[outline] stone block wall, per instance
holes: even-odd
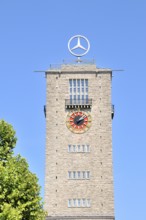
[[[46,103],[46,150],[45,185],[45,209],[48,213],[48,219],[51,218],[57,219],[72,218],[77,219],[85,217],[85,219],[114,219],[113,177],[112,166],[112,130],[111,107],[111,69],[100,69],[93,65],[64,65],[60,70],[50,71],[46,72],[46,90],[47,94]],[[65,108],[65,99],[69,99],[69,79],[88,79],[89,97],[92,101],[92,107],[82,111],[89,111],[92,118],[92,125],[88,131],[82,134],[76,134],[71,132],[66,126],[66,118],[69,111],[72,111]],[[81,171],[86,170],[90,171],[90,180],[72,180],[68,179],[68,171],[75,171]],[[68,206],[68,199],[74,199],[83,198],[90,199],[91,203],[90,207],[70,208]],[[90,144],[90,152],[86,153],[68,153],[68,144]]]

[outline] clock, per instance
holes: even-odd
[[[85,132],[90,128],[91,124],[92,121],[91,116],[89,112],[79,111],[79,110],[77,111],[73,111],[68,113],[66,120],[66,125],[69,130],[75,133],[83,133]]]

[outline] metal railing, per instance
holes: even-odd
[[[50,70],[60,70],[64,67],[69,65],[70,66],[75,66],[90,65],[94,65],[96,64],[94,59],[86,60],[88,59],[84,60],[86,59],[82,60],[78,60],[78,59],[76,60],[63,60],[63,63],[61,64],[50,64]]]
[[[92,99],[81,99],[77,100],[65,99],[65,104],[66,108],[79,108],[77,107],[84,108],[91,108],[92,104]]]

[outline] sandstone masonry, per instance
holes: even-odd
[[[66,219],[82,220],[89,219],[100,219],[98,220],[114,219],[114,207],[113,184],[112,159],[112,126],[111,83],[112,73],[111,69],[101,69],[92,64],[85,65],[79,64],[81,65],[62,65],[61,69],[50,70],[46,71],[46,85],[47,89],[46,100],[46,153],[45,186],[45,210],[47,211],[48,215],[47,219],[57,220]],[[92,105],[90,109],[82,109],[86,112],[90,112],[92,119],[92,124],[89,130],[81,134],[75,134],[68,129],[66,125],[66,119],[67,115],[71,110],[65,108],[65,99],[69,99],[69,79],[88,79],[88,94],[90,99],[92,99]],[[68,179],[68,171],[85,171],[90,171],[90,179]],[[68,207],[68,199],[90,199],[90,207]],[[82,152],[68,153],[68,144],[77,145],[87,144],[90,145],[90,152]]]

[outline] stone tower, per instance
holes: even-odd
[[[91,219],[105,220],[109,219],[114,220],[113,176],[112,167],[112,119],[114,114],[111,99],[111,91],[112,69],[107,69],[97,68],[94,63],[83,63],[73,64],[63,64],[59,67],[50,68],[46,73],[46,85],[47,89],[45,113],[46,117],[46,160],[45,183],[45,209],[48,213],[47,220],[57,220],[72,219],[76,220],[81,219]]]

